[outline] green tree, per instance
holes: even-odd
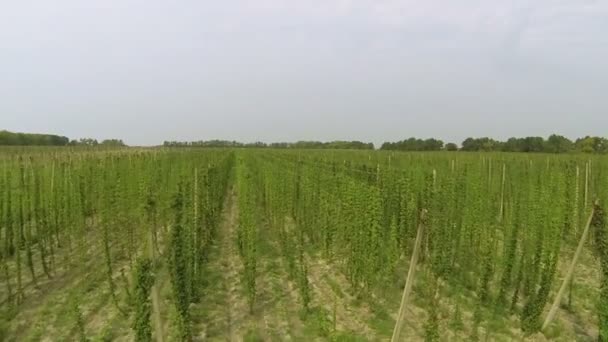
[[[576,139],[575,146],[576,150],[581,152],[588,153],[604,153],[608,152],[608,140],[600,137],[596,137],[586,136],[587,137]]]
[[[127,145],[120,139],[106,139],[101,142],[101,145],[104,146],[123,147]]]
[[[448,151],[456,151],[458,150],[458,146],[454,143],[447,143],[445,146],[445,150]]]
[[[547,139],[546,146],[546,152],[555,153],[563,153],[572,151],[574,145],[572,141],[565,137],[560,135],[553,134]]]

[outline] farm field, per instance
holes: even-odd
[[[608,337],[608,240],[603,215],[608,199],[608,158],[583,154],[428,152],[182,148],[117,149],[39,148],[0,148],[0,341],[390,341],[397,321],[402,323],[397,341],[596,341],[601,332]],[[405,282],[412,286],[401,309]]]

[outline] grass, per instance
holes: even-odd
[[[311,336],[328,337],[332,334],[333,330],[333,323],[331,320],[331,315],[328,311],[323,308],[315,307],[310,309],[306,314],[302,314],[301,317],[304,321],[305,324],[304,333],[307,336]]]
[[[386,309],[377,305],[372,306],[373,319],[369,322],[371,327],[379,334],[385,336],[391,336],[395,325],[395,321],[389,314]]]
[[[252,330],[247,331],[243,339],[244,342],[264,342],[264,339],[260,333],[255,329],[250,329]]]
[[[322,278],[329,285],[332,290],[340,299],[344,299],[345,295],[342,290],[339,284],[327,274],[324,274]]]

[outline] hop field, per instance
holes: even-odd
[[[608,337],[608,240],[603,214],[608,198],[608,160],[603,156],[448,152],[405,153],[365,151],[181,148],[120,149],[14,148],[0,151],[0,340],[13,341],[132,341],[384,341],[500,341],[523,340],[591,341]]]

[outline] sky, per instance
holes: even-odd
[[[0,130],[53,133],[71,137],[120,138],[130,145],[155,145],[167,140],[235,139],[240,141],[357,140],[379,143],[413,137],[459,142],[468,137],[546,136],[554,132],[572,138],[587,135],[608,136],[608,1],[573,0],[569,1],[471,0],[450,1],[344,0],[247,0],[197,1],[115,0],[93,1],[72,0],[0,1]]]

